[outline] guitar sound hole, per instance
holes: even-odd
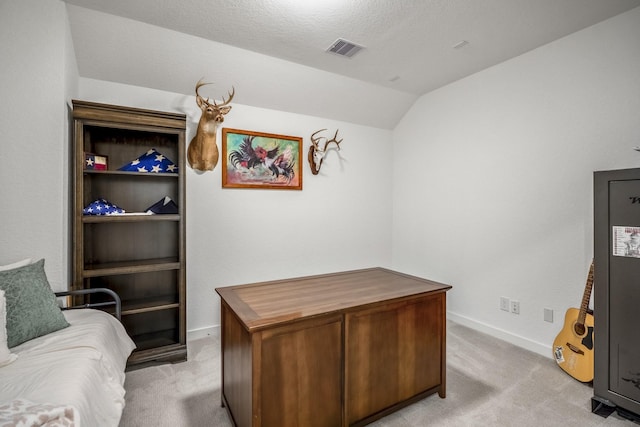
[[[580,324],[576,323],[574,326],[574,330],[575,332],[578,336],[582,336],[584,335],[586,331],[585,326],[584,324]]]

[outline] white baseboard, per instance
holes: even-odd
[[[546,345],[512,333],[455,313],[447,310],[447,319],[459,324],[484,333],[510,343],[517,346],[528,350],[549,358],[553,359],[551,345]]]
[[[220,331],[220,325],[214,325],[216,326],[211,326],[203,328],[191,330],[187,331],[187,341],[193,340],[206,337],[206,336],[219,335]]]

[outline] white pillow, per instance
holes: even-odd
[[[0,367],[7,365],[14,361],[18,356],[9,351],[7,344],[6,317],[6,303],[4,290],[0,290]]]
[[[11,264],[5,265],[0,265],[0,271],[4,271],[13,269],[21,267],[28,265],[32,263],[32,259],[28,258]]]

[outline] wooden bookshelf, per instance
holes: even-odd
[[[73,100],[74,135],[73,140],[73,261],[73,289],[106,287],[118,293],[122,300],[122,323],[138,347],[128,360],[130,366],[145,362],[183,361],[187,358],[186,339],[185,185],[184,175],[186,115]],[[178,168],[178,173],[158,173],[121,171],[117,169],[153,148],[171,160]],[[93,201],[102,198],[126,210],[124,215],[95,216],[83,214],[83,209]],[[145,214],[145,209],[168,195],[178,206],[178,214]],[[106,170],[86,169],[85,164],[85,153],[92,153],[108,158]],[[86,299],[98,297],[86,295]]]

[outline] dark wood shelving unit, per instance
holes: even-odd
[[[122,322],[137,347],[129,359],[129,366],[150,362],[174,362],[186,360],[186,272],[185,249],[185,141],[186,115],[73,100],[74,133],[72,153],[73,157],[73,289],[105,287],[116,291],[122,300]],[[131,172],[116,170],[153,148],[171,160],[178,168],[178,173]],[[126,210],[126,215],[92,216],[83,214],[83,209],[93,201],[102,198]],[[178,207],[178,214],[144,214],[145,210],[166,196],[170,197]],[[107,170],[97,170],[85,168],[85,152],[107,157]],[[99,296],[83,296],[82,303],[97,302]]]

